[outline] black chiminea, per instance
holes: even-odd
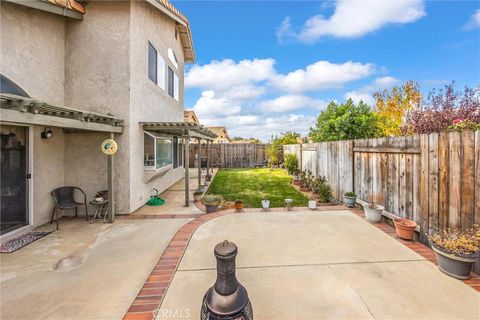
[[[253,310],[245,287],[238,282],[235,273],[235,260],[237,253],[237,247],[234,243],[225,241],[216,245],[214,251],[217,262],[217,278],[213,287],[209,288],[204,297],[201,310],[201,320],[253,320]]]

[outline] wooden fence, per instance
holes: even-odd
[[[254,144],[248,143],[242,144],[211,144],[209,148],[210,158],[210,163],[212,167],[225,168],[240,167],[253,167],[265,164],[267,160],[265,149],[266,145],[264,144]],[[195,155],[198,154],[198,144],[194,143],[190,143],[190,167],[196,167],[197,163],[195,159]],[[202,144],[201,149],[201,157],[204,163],[206,160],[207,152],[207,148],[205,144]]]
[[[385,210],[396,216],[409,218],[417,222],[420,227],[421,240],[425,241],[425,234],[451,227],[470,227],[474,224],[480,224],[480,131],[436,133],[424,135],[341,141],[285,146],[284,153],[296,153],[303,170],[309,170],[317,176],[325,176],[332,186],[334,195],[337,199],[341,199],[344,192],[354,191],[362,201],[367,201],[367,194],[381,192],[384,196]]]

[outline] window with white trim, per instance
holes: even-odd
[[[173,164],[173,139],[164,137],[158,134],[151,132],[144,131],[144,165],[145,169],[159,169]]]
[[[166,64],[165,60],[160,54],[156,48],[154,47],[152,43],[148,42],[148,75],[149,79],[155,83],[165,91],[166,71],[165,73]]]

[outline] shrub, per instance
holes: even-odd
[[[328,183],[325,177],[321,176],[322,177],[319,177],[314,180],[313,191],[319,196],[319,200],[322,202],[330,202],[330,201],[333,196],[332,188],[331,187]]]
[[[378,118],[377,114],[373,112],[369,106],[361,101],[356,105],[351,98],[344,103],[338,104],[333,101],[329,103],[326,109],[320,113],[318,117],[316,127],[311,129],[309,134],[314,142],[341,140],[363,138],[371,138],[379,136]]]
[[[287,170],[288,174],[292,175],[295,174],[296,171],[298,171],[298,160],[296,155],[294,154],[286,154],[284,158],[284,163],[285,167]]]
[[[377,209],[382,203],[384,198],[382,193],[372,193],[368,195],[368,206],[373,209]]]
[[[462,255],[470,255],[474,254],[480,250],[480,229],[476,228],[467,230],[453,229],[444,230],[443,232],[435,234],[431,237],[429,237],[433,244],[443,250],[450,253]]]
[[[358,196],[354,193],[356,192],[346,192],[344,195],[344,196],[349,197],[356,197]]]
[[[453,82],[439,91],[433,90],[429,93],[427,100],[420,106],[410,111],[407,115],[405,124],[402,129],[402,133],[407,134],[419,134],[436,132],[440,132],[448,129],[453,126],[452,130],[456,130],[455,126],[459,127],[454,122],[459,120],[466,121],[464,125],[480,125],[480,87],[475,88],[465,87],[463,92],[457,91]]]

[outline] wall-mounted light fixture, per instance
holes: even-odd
[[[41,138],[44,139],[48,139],[52,137],[53,135],[53,131],[50,129],[52,128],[46,127],[42,133],[41,134]]]

